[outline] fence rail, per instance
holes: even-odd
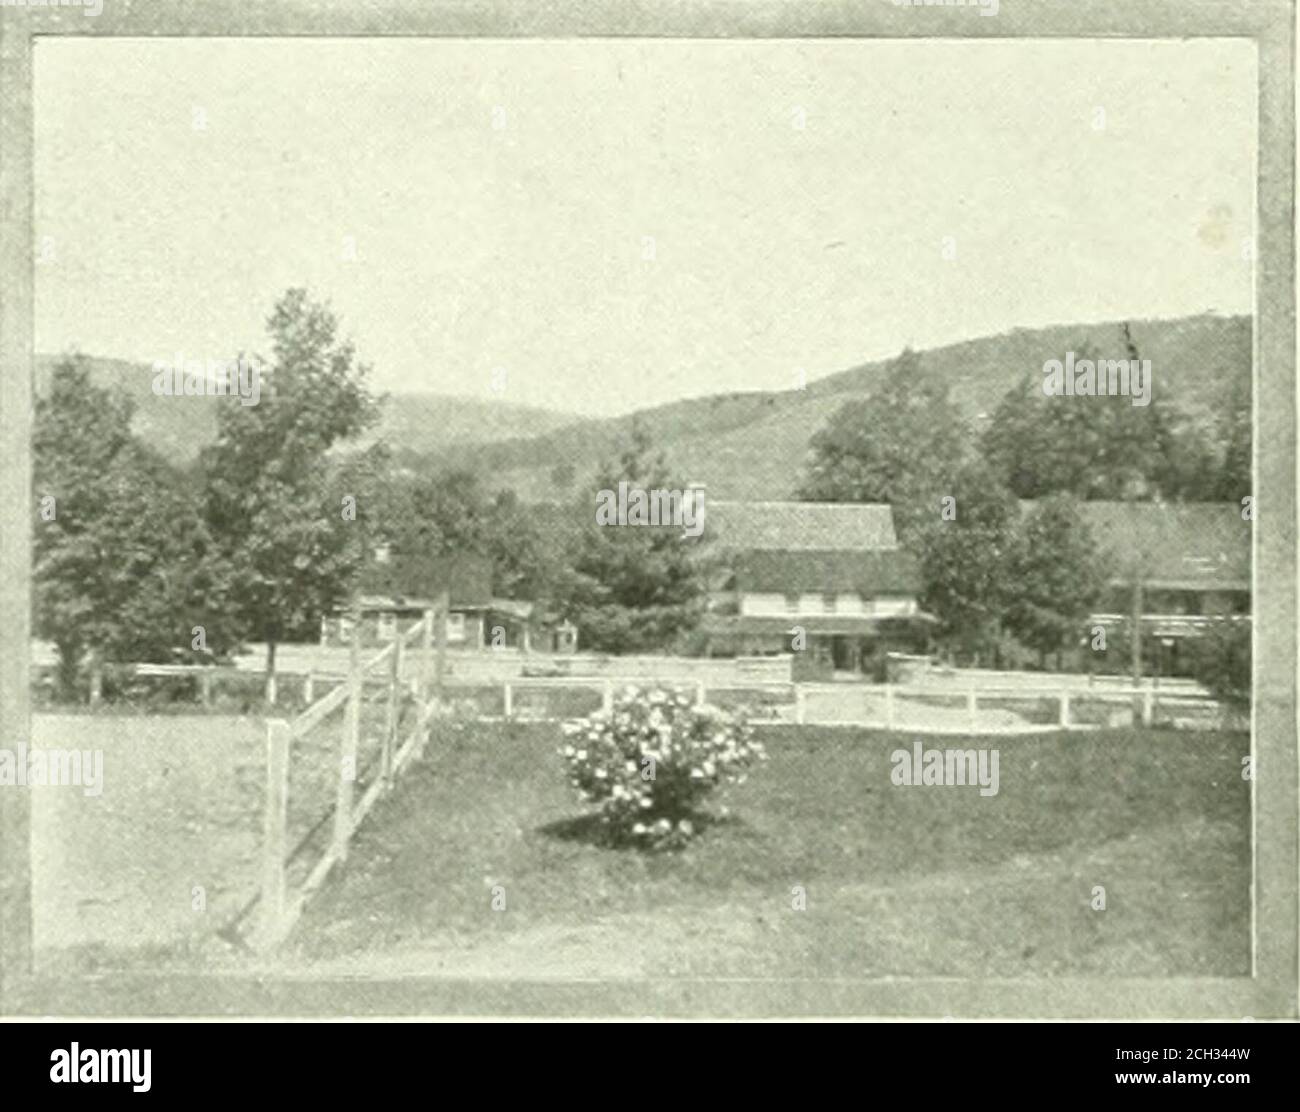
[[[935,732],[1037,732],[1118,724],[1124,719],[1150,726],[1159,718],[1176,719],[1181,710],[1188,719],[1218,720],[1226,711],[1206,694],[1180,689],[1166,692],[1153,685],[1134,687],[1117,684],[1090,688],[1031,686],[995,683],[964,687],[917,684],[818,683],[787,680],[736,680],[725,682],[665,683],[657,686],[692,691],[697,705],[716,700],[719,693],[753,694],[776,714],[756,722],[914,729]],[[654,686],[642,677],[519,677],[496,683],[450,683],[448,695],[489,694],[500,713],[480,713],[478,718],[549,721],[571,716],[555,709],[555,700],[547,700],[543,710],[522,706],[520,696],[532,691],[551,692],[576,691],[599,695],[601,710],[611,709],[615,693],[622,688]]]
[[[347,679],[292,720],[270,718],[266,725],[266,783],[263,819],[261,877],[258,894],[240,916],[256,910],[248,937],[256,949],[271,949],[288,935],[307,902],[335,865],[345,860],[352,837],[378,799],[391,789],[397,777],[425,747],[439,692],[425,677],[437,674],[434,643],[435,615],[429,611],[421,621],[369,660],[362,661],[359,643],[352,646]],[[312,786],[333,796],[331,803],[313,811],[308,799],[304,833],[291,848],[294,794],[291,790],[294,770],[301,772],[308,795]],[[377,714],[382,720],[377,729],[378,751],[366,762],[361,751],[364,720]],[[402,679],[402,658],[408,651],[420,651],[425,666],[407,682]],[[379,681],[378,697],[367,700],[365,691]],[[322,755],[332,750],[335,756],[320,767]],[[354,798],[358,785],[365,784],[359,799]],[[295,764],[295,744],[303,748]]]

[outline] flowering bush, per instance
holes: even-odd
[[[612,709],[563,723],[564,744],[559,751],[568,765],[570,779],[583,802],[595,804],[614,838],[655,848],[679,847],[697,833],[703,816],[698,807],[719,785],[743,783],[752,764],[767,757],[742,711],[726,712],[714,707],[693,705],[693,699],[684,693],[629,688],[614,700]]]

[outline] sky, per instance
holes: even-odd
[[[269,351],[264,324],[278,295],[295,284],[332,303],[380,390],[448,393],[604,416],[709,393],[783,389],[876,358],[1027,326],[1252,310],[1257,61],[1250,41],[982,40],[105,40],[39,39],[36,51],[36,347],[150,362]]]

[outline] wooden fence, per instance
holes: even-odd
[[[379,798],[391,789],[397,777],[423,751],[437,703],[437,685],[426,678],[437,675],[434,635],[437,624],[432,613],[369,660],[362,661],[360,644],[352,644],[348,678],[292,720],[272,719],[266,722],[266,783],[263,817],[261,876],[258,895],[248,910],[257,909],[249,937],[255,947],[264,950],[274,946],[289,933],[306,903],[335,865],[345,860],[353,834]],[[296,846],[290,847],[290,786],[295,744],[323,729],[335,731],[337,760],[332,763],[333,801],[315,820]],[[383,720],[377,751],[367,768],[360,752],[363,713],[368,687],[373,691],[377,685]],[[402,657],[413,650],[422,653],[424,666],[409,681],[402,680]],[[290,867],[299,863],[306,876],[294,883]],[[357,787],[368,779],[368,786],[355,798]],[[314,848],[318,854],[314,862],[304,860]],[[404,717],[408,727],[403,737]]]
[[[1118,684],[1088,688],[984,684],[962,688],[922,685],[741,680],[723,683],[653,684],[640,677],[516,677],[498,684],[448,684],[449,696],[491,694],[494,707],[478,716],[487,719],[550,721],[569,717],[571,713],[557,712],[551,699],[540,713],[534,708],[520,707],[521,696],[529,692],[583,691],[600,694],[600,707],[607,712],[621,688],[659,686],[692,691],[695,703],[740,704],[752,700],[776,713],[755,720],[757,724],[791,723],[959,733],[980,732],[1007,733],[1086,728],[1130,722],[1150,726],[1158,722],[1220,722],[1226,710],[1206,695],[1184,690],[1164,691],[1152,684],[1136,687]],[[723,692],[736,698],[719,698]]]
[[[193,665],[138,663],[112,666],[126,671],[133,677],[168,679],[189,679],[195,681],[199,702],[204,707],[211,706],[215,692],[223,685],[247,688],[254,681],[260,688],[265,689],[265,673],[214,665]],[[314,703],[318,688],[331,686],[346,678],[325,670],[298,671],[280,666],[275,673],[278,678],[301,680],[301,701],[309,706]],[[102,680],[92,675],[90,681],[90,701],[93,706],[102,698]],[[272,684],[267,702],[271,705],[277,704],[277,684]],[[371,675],[366,682],[382,682],[381,677]]]
[[[1161,692],[1156,686],[1047,690],[1016,685],[971,686],[965,690],[919,685],[744,680],[718,683],[700,679],[689,685],[649,682],[643,677],[516,677],[497,684],[446,683],[433,642],[437,624],[432,614],[366,662],[358,645],[352,645],[348,679],[292,720],[272,719],[266,724],[266,773],[260,889],[248,910],[257,909],[249,937],[255,947],[268,950],[284,938],[335,865],[345,860],[352,835],[374,805],[425,747],[434,715],[444,698],[499,694],[499,712],[482,711],[475,716],[484,720],[555,721],[582,711],[520,707],[520,697],[533,692],[581,691],[591,696],[589,709],[612,710],[617,692],[629,686],[691,690],[696,705],[765,705],[770,716],[754,718],[757,725],[797,724],[907,730],[916,733],[1013,734],[1114,725],[1113,720],[1091,721],[1075,712],[1085,704],[1119,708],[1129,722],[1151,725],[1181,708],[1191,716],[1216,720],[1222,709],[1205,695]],[[290,786],[295,744],[324,728],[335,730],[337,759],[332,772],[334,799],[291,849]],[[383,707],[383,725],[369,769],[363,768],[359,745],[367,691],[377,692]],[[403,681],[403,657],[420,651],[420,665]],[[353,797],[367,770],[371,775],[359,798]],[[403,707],[414,711],[403,734]],[[999,710],[1014,721],[996,721]]]

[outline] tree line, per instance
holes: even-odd
[[[997,660],[1009,649],[1028,649],[1044,660],[1078,643],[1112,572],[1076,508],[1081,501],[1240,501],[1251,493],[1251,400],[1248,374],[1229,393],[1229,404],[1207,418],[1159,390],[1147,407],[1136,407],[1123,395],[1069,399],[1045,396],[1038,376],[1030,372],[1005,391],[982,428],[966,420],[951,397],[947,382],[928,370],[917,353],[906,349],[890,366],[881,387],[869,397],[845,403],[813,437],[800,496],[809,500],[883,502],[892,506],[900,543],[916,555],[922,573],[921,607],[938,617],[937,638],[942,649],[971,661]],[[1141,358],[1126,325],[1124,338],[1129,359]],[[1081,343],[1078,358],[1096,360],[1097,354]]]
[[[626,482],[649,490],[686,486],[638,423],[620,453],[550,504],[529,504],[466,471],[417,472],[401,465],[384,443],[363,444],[380,411],[363,364],[330,308],[295,288],[279,298],[266,322],[270,345],[258,405],[221,405],[214,439],[190,465],[178,466],[132,434],[132,401],[94,384],[83,360],[65,358],[37,405],[35,433],[35,629],[56,648],[63,693],[84,690],[84,673],[110,662],[223,660],[251,641],[266,646],[268,686],[274,682],[276,648],[287,641],[315,640],[322,615],[346,602],[378,544],[416,571],[434,557],[470,553],[488,563],[495,596],[532,600],[540,618],[573,620],[587,649],[611,652],[693,650],[717,562],[709,544],[670,528],[602,528],[594,521],[595,492]],[[1248,382],[1219,416],[1194,418],[1159,395],[1144,409],[1119,396],[1067,401],[1044,397],[1031,376],[1006,391],[982,430],[966,423],[941,379],[904,350],[875,394],[844,404],[812,439],[801,498],[891,504],[900,540],[919,560],[923,608],[937,617],[940,648],[968,660],[997,660],[1008,647],[1047,658],[1076,643],[1109,575],[1076,507],[1083,499],[1238,499],[1250,492],[1250,403]],[[410,594],[434,588],[412,579]]]
[[[658,647],[688,626],[702,609],[703,587],[692,554],[642,530],[593,528],[590,498],[550,507],[525,507],[511,491],[490,491],[480,477],[461,471],[424,475],[400,466],[384,443],[362,444],[379,413],[369,374],[329,307],[292,288],[277,301],[267,321],[271,356],[256,361],[262,374],[259,404],[242,406],[234,397],[218,408],[215,439],[188,465],[178,465],[132,433],[133,399],[95,384],[86,360],[71,355],[56,365],[48,391],[36,401],[34,440],[34,627],[37,636],[54,643],[60,696],[73,699],[108,663],[223,661],[251,641],[265,645],[268,690],[273,690],[278,646],[317,638],[321,616],[346,603],[378,545],[389,547],[400,565],[416,571],[440,556],[469,553],[488,563],[496,596],[536,600],[543,616],[573,618],[591,648],[616,650]],[[652,481],[664,467],[639,431],[623,457],[592,478],[598,487],[630,476]],[[431,583],[411,582],[410,593],[434,589]]]

